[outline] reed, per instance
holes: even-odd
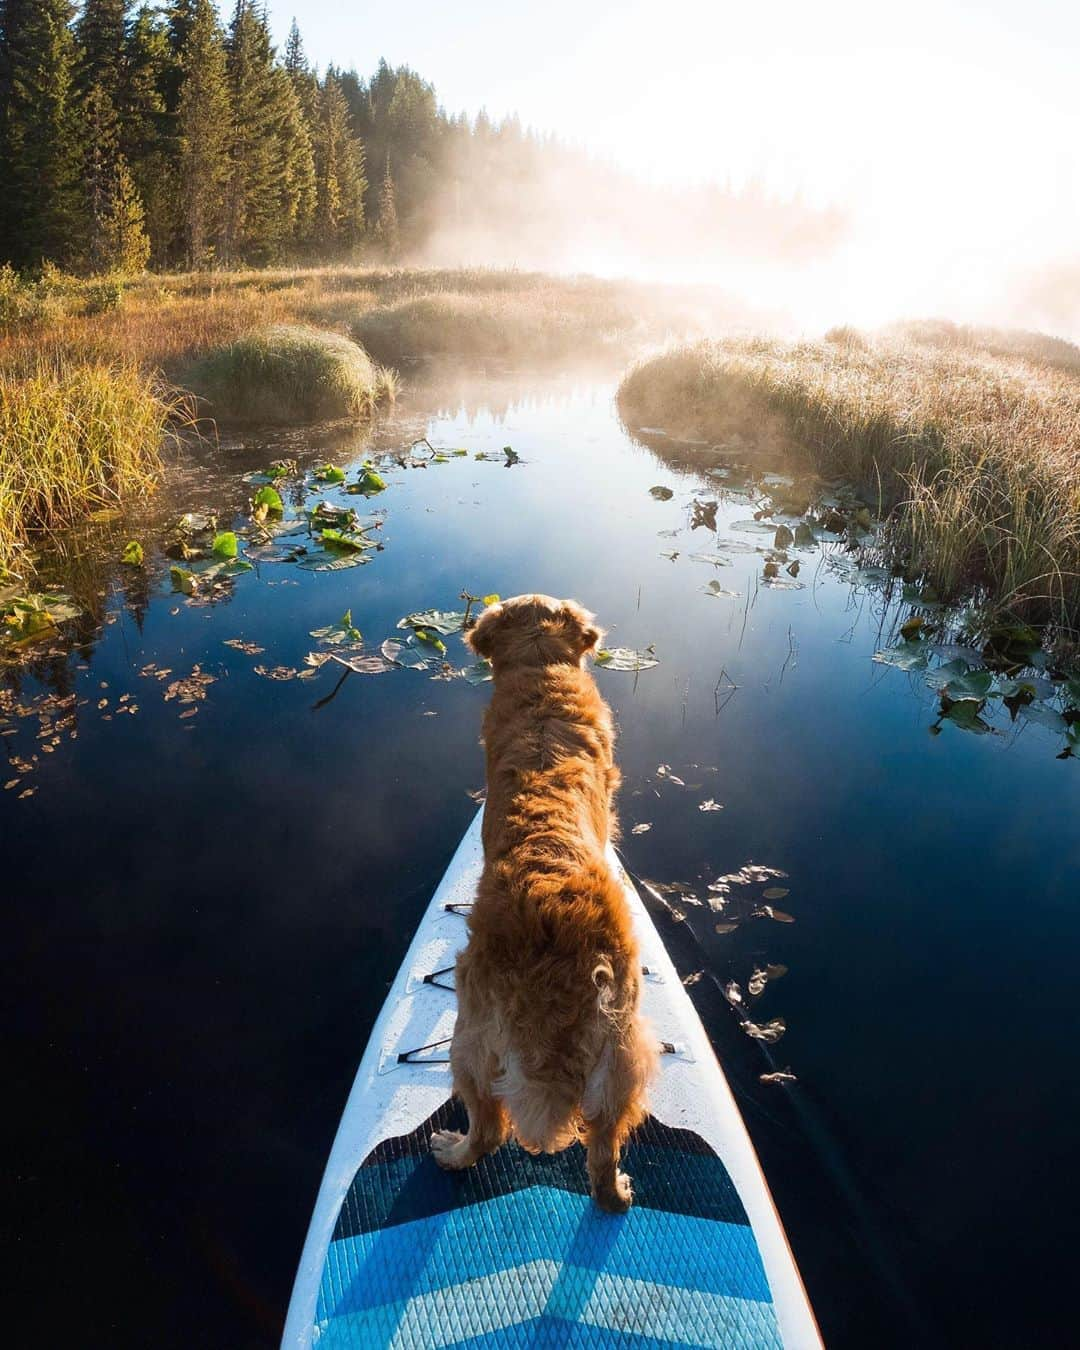
[[[929,580],[944,598],[976,597],[1024,617],[1080,628],[1080,379],[1060,366],[1036,362],[1034,343],[1009,356],[967,345],[936,346],[891,335],[856,342],[845,340],[791,343],[768,340],[727,340],[674,349],[631,370],[618,391],[620,413],[630,426],[658,425],[678,435],[754,445],[764,441],[768,452],[855,483],[886,516],[884,541],[910,576]]]

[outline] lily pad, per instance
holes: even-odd
[[[376,495],[386,490],[387,484],[380,474],[376,472],[373,466],[364,464],[360,477],[356,483],[350,485],[347,490],[351,494],[358,494],[366,496]]]
[[[380,650],[384,658],[395,665],[418,670],[429,670],[437,668],[441,663],[437,658],[421,649],[413,634],[406,638],[400,639],[389,638],[382,643]]]
[[[175,565],[170,568],[170,577],[172,585],[174,591],[187,595],[194,595],[198,586],[198,580],[194,573],[189,569]]]
[[[749,519],[734,522],[730,525],[731,529],[747,533],[775,534],[776,528],[774,523],[765,519]]]
[[[465,612],[454,612],[433,609],[410,614],[398,621],[397,629],[420,629],[431,630],[444,635],[460,632],[463,628],[465,620]],[[488,603],[486,596],[483,602]]]
[[[124,548],[120,558],[122,564],[135,567],[141,567],[144,563],[144,551],[141,543],[135,540],[130,540]]]
[[[950,702],[971,701],[982,702],[990,693],[993,681],[992,673],[984,669],[976,670],[961,668],[962,663],[958,661],[949,664],[927,674],[926,681],[931,687],[939,689]]]
[[[697,561],[717,567],[732,566],[731,560],[718,554],[702,553],[694,553],[689,555],[690,560]]]
[[[11,647],[22,647],[55,633],[58,624],[78,616],[83,612],[68,596],[58,593],[33,593],[9,598],[3,604],[3,636]]]
[[[655,500],[666,501],[673,498],[674,494],[672,489],[662,485],[657,485],[649,488],[649,493]]]
[[[377,548],[376,544],[361,533],[349,533],[333,527],[323,528],[320,534],[320,539],[325,550],[332,552],[360,552],[367,549]]]
[[[328,463],[314,470],[314,476],[317,481],[329,484],[339,484],[345,481],[346,475],[344,470],[337,466]]]
[[[1038,723],[1050,730],[1063,735],[1068,732],[1069,726],[1062,714],[1055,709],[1038,704],[1033,704],[1021,708],[1021,714],[1026,720]]]
[[[717,598],[739,598],[740,592],[724,588],[716,580],[712,580],[707,585],[702,588],[704,594]]]
[[[235,559],[238,555],[238,542],[237,535],[231,531],[226,531],[217,534],[214,539],[211,550],[215,558],[222,560]]]
[[[642,651],[637,651],[621,647],[609,649],[605,648],[598,651],[594,657],[595,664],[603,669],[636,672],[656,667],[659,663],[651,646]]]
[[[178,522],[178,527],[184,532],[190,534],[202,533],[213,529],[215,524],[215,518],[207,513],[195,512],[188,512],[181,516]]]
[[[473,665],[465,668],[461,672],[462,677],[471,685],[479,685],[491,681],[493,677],[492,665],[486,660],[481,660]]]
[[[925,644],[918,642],[905,642],[896,646],[878,651],[873,655],[873,660],[878,663],[895,667],[904,671],[923,670],[928,666],[929,654]]]
[[[262,487],[253,495],[253,505],[256,510],[261,509],[263,512],[280,516],[284,514],[284,504],[279,492],[273,487],[268,485]]]
[[[316,572],[327,572],[343,570],[371,562],[370,550],[366,549],[346,551],[329,548],[312,550],[304,555],[298,563],[300,569]]]

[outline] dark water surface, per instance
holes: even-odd
[[[1062,739],[1038,722],[995,714],[993,734],[973,735],[947,722],[932,736],[938,700],[921,676],[872,663],[898,613],[834,543],[802,553],[801,590],[762,587],[762,555],[735,551],[721,568],[688,558],[731,540],[768,547],[772,537],[730,527],[753,517],[747,498],[720,500],[717,532],[690,526],[693,499],[716,500],[724,481],[672,470],[618,428],[611,381],[519,377],[426,384],[417,378],[395,418],[375,430],[376,448],[400,447],[418,435],[471,453],[422,470],[390,467],[378,499],[324,495],[385,516],[370,565],[318,574],[289,563],[261,564],[212,604],[170,594],[168,562],[148,546],[149,577],[83,562],[78,578],[54,577],[96,611],[79,626],[80,647],[8,677],[0,728],[15,787],[0,794],[8,996],[11,1270],[7,1344],[251,1347],[275,1344],[323,1165],[367,1034],[430,893],[473,813],[484,770],[477,735],[487,688],[407,669],[347,676],[331,662],[301,680],[315,630],[350,610],[370,653],[415,609],[459,609],[459,591],[574,595],[598,613],[613,646],[654,647],[661,664],[643,673],[597,672],[619,721],[625,856],[637,874],[709,897],[707,884],[752,862],[787,875],[731,884],[722,910],[671,898],[688,921],[663,927],[694,995],[740,1100],[830,1346],[1064,1344],[1074,1251],[1080,762],[1056,759]],[[353,466],[370,450],[366,434],[328,432],[183,454],[140,533],[149,546],[182,510],[215,507],[226,524],[252,491],[242,476],[283,454]],[[789,968],[750,1009],[755,1023],[784,1019],[784,1036],[770,1046],[749,1038],[719,990],[769,962]],[[796,921],[747,917],[770,885],[788,892],[774,906]],[[213,678],[195,703],[166,693],[196,669]],[[509,443],[524,461],[509,468],[472,457]],[[759,1074],[790,1065],[796,1085],[762,1085]],[[452,636],[448,654],[458,668],[472,661]],[[266,649],[250,655],[223,644],[237,637]],[[714,578],[737,599],[704,594]]]

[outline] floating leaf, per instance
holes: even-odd
[[[707,813],[717,812],[723,810],[723,806],[712,798],[708,798],[699,803],[698,808],[700,812]]]
[[[1036,704],[1021,708],[1022,715],[1026,720],[1038,723],[1052,731],[1064,734],[1068,731],[1069,725],[1061,713],[1052,708]]]
[[[732,566],[731,560],[718,554],[702,553],[694,553],[689,555],[691,560],[708,564],[717,567]]]
[[[221,560],[229,560],[238,557],[238,542],[237,535],[231,531],[226,531],[217,534],[214,539],[211,551],[215,557]]]
[[[949,703],[942,709],[941,718],[949,721],[961,729],[979,735],[988,734],[992,729],[979,715],[982,703],[974,699],[964,699]]]
[[[803,548],[816,546],[817,541],[812,527],[807,522],[801,522],[796,525],[793,542],[796,547]]]
[[[777,549],[786,549],[794,544],[795,536],[788,526],[781,524],[776,528],[773,545]]]
[[[652,827],[651,823],[645,822],[641,822],[632,826],[631,833],[633,835],[640,835],[650,831]]]
[[[659,664],[651,647],[638,651],[619,647],[610,649],[605,648],[598,651],[594,659],[596,665],[606,670],[627,671],[635,672],[651,669]]]
[[[312,528],[319,529],[328,525],[343,529],[350,529],[355,528],[358,522],[357,513],[353,508],[326,501],[320,501],[313,510],[308,513]]]
[[[1013,679],[1002,680],[995,691],[1005,699],[1020,698],[1031,700],[1046,700],[1053,697],[1057,691],[1055,685],[1043,676],[1026,676]]]
[[[346,475],[344,470],[331,464],[327,464],[318,468],[314,472],[314,477],[318,481],[330,484],[338,484],[345,481]]]
[[[280,494],[273,486],[263,486],[255,493],[253,499],[253,507],[262,508],[265,512],[280,515],[284,515],[284,504]]]
[[[797,1078],[795,1074],[789,1070],[782,1070],[763,1073],[759,1075],[759,1082],[771,1084],[784,1084],[796,1082]]]
[[[659,556],[673,562],[680,556],[680,552],[677,550],[662,550]]]
[[[355,484],[350,485],[347,491],[352,494],[358,494],[366,496],[373,496],[385,490],[387,485],[382,477],[372,466],[365,464],[362,469],[361,476]]]
[[[722,991],[726,1000],[734,1006],[741,1006],[743,1003],[743,997],[738,983],[733,980],[729,980],[723,987]]]
[[[494,675],[490,661],[483,659],[471,666],[464,668],[461,672],[462,677],[469,683],[473,685],[479,685],[491,681]]]
[[[433,631],[417,627],[414,631],[414,635],[417,640],[431,647],[441,655],[445,655],[447,650],[445,645],[437,634]]]
[[[738,920],[726,920],[717,923],[714,927],[715,932],[722,935],[732,932],[740,926]]]
[[[919,634],[924,625],[925,621],[921,616],[913,615],[906,620],[901,626],[900,631],[902,637],[905,641],[909,642],[918,637]]]
[[[763,898],[770,901],[782,899],[790,893],[789,888],[781,887],[769,887],[762,892]]]
[[[712,580],[705,586],[702,589],[704,593],[714,598],[738,598],[740,593],[723,587],[716,580]]]
[[[362,633],[353,625],[351,609],[345,612],[339,623],[326,626],[316,630],[310,630],[310,636],[330,645],[339,645],[346,642],[355,643],[362,641]]]
[[[197,512],[188,512],[180,517],[178,524],[179,528],[186,533],[191,534],[203,533],[214,528],[215,518],[209,514]]]
[[[769,534],[774,533],[776,528],[774,523],[764,519],[748,519],[735,522],[730,525],[731,529],[743,532]]]
[[[781,1018],[776,1018],[764,1024],[757,1024],[750,1021],[745,1021],[741,1023],[743,1030],[752,1038],[771,1044],[777,1042],[784,1034],[786,1030],[786,1022]]]
[[[344,551],[337,549],[324,549],[311,551],[302,556],[298,564],[301,569],[320,573],[342,570],[369,563],[371,559],[369,550],[362,547],[359,551]]]
[[[140,542],[131,539],[125,546],[121,555],[120,562],[128,566],[141,567],[144,563],[144,551]]]
[[[348,533],[333,527],[328,527],[321,530],[320,539],[322,544],[325,549],[338,552],[358,552],[371,548],[378,547],[361,533]]]
[[[454,612],[432,609],[407,615],[398,622],[397,627],[401,629],[420,629],[431,630],[446,635],[462,631],[465,619],[465,612]]]
[[[194,595],[197,589],[198,581],[193,571],[174,565],[170,569],[170,576],[173,590],[186,595]]]
[[[786,912],[781,910],[775,909],[772,905],[766,904],[755,909],[754,914],[755,917],[765,917],[781,923],[790,924],[795,922],[794,917]]]
[[[410,634],[406,639],[386,639],[382,644],[380,649],[384,658],[396,665],[419,670],[427,670],[435,668],[439,663],[436,658],[420,650],[416,643],[414,635]]]
[[[657,485],[649,488],[649,493],[655,500],[664,501],[670,500],[674,495],[673,490],[663,485]]]

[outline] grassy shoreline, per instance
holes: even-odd
[[[341,266],[290,270],[148,274],[128,280],[70,277],[50,268],[30,279],[0,268],[0,373],[11,420],[20,427],[0,461],[0,566],[9,565],[33,532],[63,525],[130,490],[120,442],[141,442],[131,462],[153,464],[143,438],[159,439],[168,421],[152,398],[144,404],[134,391],[140,381],[161,391],[165,406],[175,405],[187,390],[205,399],[199,409],[218,421],[308,421],[366,416],[395,390],[396,373],[373,364],[366,349],[387,366],[418,358],[452,356],[525,365],[612,352],[626,359],[644,343],[706,330],[735,316],[723,297],[672,287],[494,269],[430,270]],[[92,410],[77,389],[79,379],[94,385],[101,401]],[[96,446],[101,439],[113,445],[109,467]],[[65,372],[58,386],[41,372]],[[152,434],[145,419],[150,407],[156,428]],[[135,481],[146,490],[153,475]],[[63,424],[62,451],[55,439]]]
[[[765,339],[718,341],[674,349],[631,370],[619,388],[619,412],[629,427],[659,426],[678,436],[754,444],[823,475],[852,481],[886,518],[884,540],[893,557],[911,579],[926,579],[946,600],[974,594],[991,605],[1030,620],[1080,629],[1080,379],[1067,370],[971,345],[938,346],[897,338],[854,335],[831,341],[788,343]]]
[[[44,365],[18,378],[0,370],[0,572],[25,568],[35,533],[67,527],[94,510],[113,508],[134,495],[153,490],[161,470],[160,445],[170,423],[185,415],[185,401],[154,377],[132,365],[86,365],[67,368]]]

